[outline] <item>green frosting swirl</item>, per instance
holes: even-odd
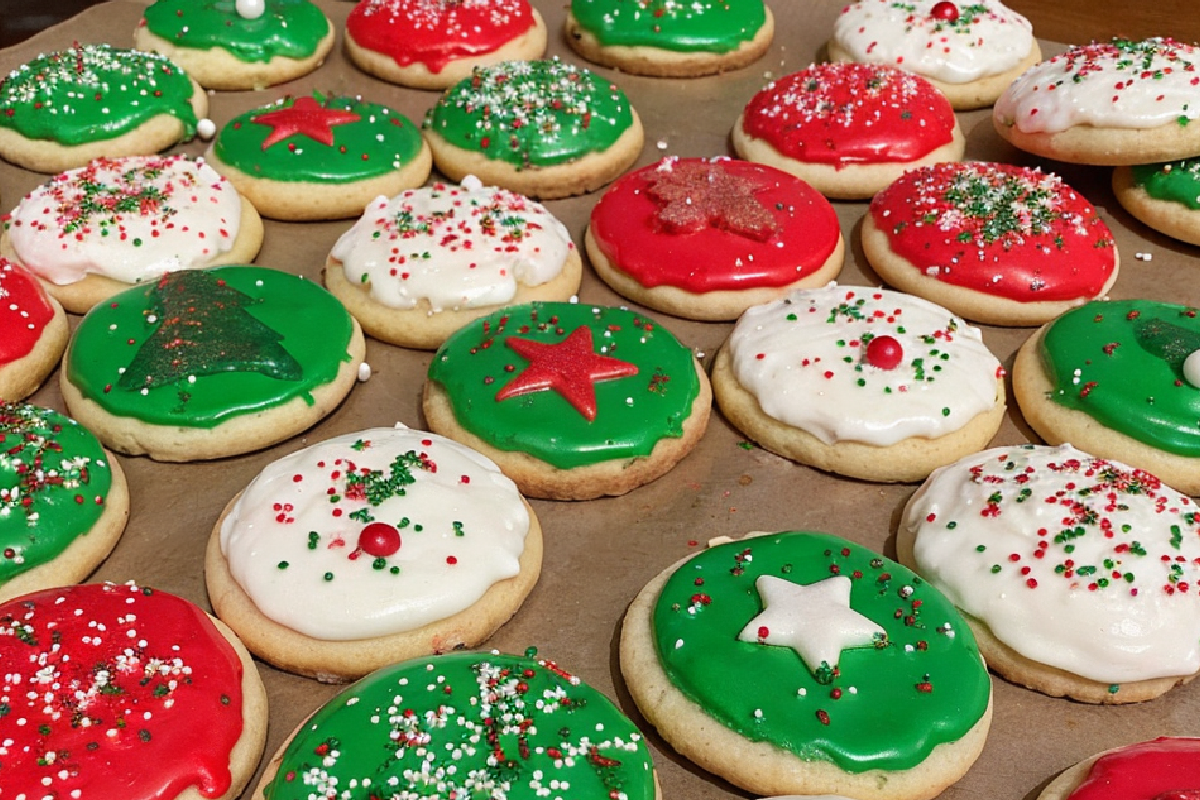
[[[1157,164],[1137,165],[1132,167],[1134,184],[1142,187],[1151,198],[1181,204],[1192,210],[1200,210],[1200,157]]]
[[[195,86],[179,67],[162,55],[115,48],[105,44],[80,46],[40,56],[11,72],[0,86],[0,127],[8,128],[29,139],[47,140],[73,146],[92,141],[115,138],[162,114],[174,116],[184,125],[185,139],[195,135],[197,120],[191,102]]]
[[[718,545],[688,560],[666,583],[651,614],[655,642],[661,665],[676,687],[718,721],[751,740],[771,743],[807,760],[831,761],[847,772],[909,769],[924,760],[938,744],[959,740],[982,718],[990,699],[990,680],[969,627],[947,598],[906,568],[854,543],[827,534],[784,532]],[[886,642],[842,651],[836,668],[811,671],[791,647],[739,641],[738,634],[763,608],[754,582],[764,574],[806,586],[839,574],[851,579],[850,607],[886,630]]]
[[[656,796],[651,760],[641,734],[607,698],[550,662],[501,654],[456,653],[402,662],[371,674],[330,701],[300,728],[286,748],[274,778],[263,788],[266,800],[302,800],[348,789],[355,798],[388,797],[533,800],[557,796],[651,800]]]
[[[448,143],[518,167],[558,165],[610,147],[633,123],[632,108],[626,96],[616,85],[590,71],[554,60],[512,61],[476,69],[471,76],[452,86],[426,116],[424,127],[442,136]]]
[[[254,20],[237,13],[235,0],[158,0],[144,11],[145,23],[151,33],[179,47],[204,50],[221,48],[243,62],[266,62],[276,55],[300,60],[313,55],[322,39],[330,32],[331,25],[321,10],[308,0],[265,0],[265,12]]]
[[[752,40],[765,23],[766,15],[763,0],[704,0],[698,3],[684,3],[661,0],[571,0],[571,12],[582,28],[592,34],[602,46],[641,46],[680,52],[729,52]]]

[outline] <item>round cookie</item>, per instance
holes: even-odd
[[[284,669],[328,681],[357,678],[377,668],[409,658],[477,646],[514,614],[540,575],[542,545],[540,527],[532,510],[494,464],[465,446],[432,434],[399,427],[364,430],[318,443],[268,465],[228,507],[214,529],[207,551],[206,580],[214,610],[256,655]]]
[[[732,425],[770,451],[817,468],[865,480],[892,482],[921,481],[934,469],[983,448],[998,430],[1005,408],[1002,366],[983,343],[981,332],[940,307],[919,298],[887,290],[831,284],[821,289],[798,290],[788,297],[747,310],[719,352],[713,370],[713,387],[719,406]]]
[[[137,49],[162,53],[180,65],[204,88],[222,90],[261,89],[308,74],[318,68],[333,47],[335,36],[333,25],[320,9],[308,0],[256,0],[252,2],[197,2],[193,0],[155,0],[146,10],[134,34],[134,44]]]
[[[755,794],[841,792],[862,800],[920,800],[934,797],[965,773],[982,749],[991,718],[991,682],[969,628],[948,600],[909,570],[858,545],[829,534],[788,532],[759,534],[721,544],[676,563],[650,582],[631,604],[621,632],[619,665],[636,705],[675,749],[702,767]]]
[[[128,519],[129,499],[125,478],[119,465],[84,427],[53,410],[0,400],[0,489],[0,602],[40,589],[78,582],[91,573],[116,545]]]
[[[828,197],[840,199],[868,199],[909,169],[963,158],[965,140],[949,102],[930,82],[916,75],[887,66],[847,63],[817,64],[769,83],[752,98],[734,125],[731,136],[735,150],[742,158],[771,165],[798,176]]]
[[[16,260],[40,277],[47,290],[72,313],[85,313],[96,304],[134,284],[157,279],[166,272],[231,263],[247,263],[257,255],[263,239],[263,225],[254,207],[208,165],[177,155],[96,159],[84,167],[64,172],[30,192],[4,220],[4,230],[0,238],[0,253]]]
[[[104,44],[77,45],[69,49],[41,55],[10,73],[0,85],[0,158],[37,172],[57,172],[81,166],[96,158],[151,154],[195,135],[197,123],[207,113],[207,98],[203,90],[169,59],[158,54],[119,49]]]
[[[375,672],[334,697],[294,731],[267,766],[252,800],[306,800],[348,786],[377,784],[394,797],[503,797],[509,800],[616,798],[623,800],[656,800],[659,796],[655,773],[643,736],[609,699],[552,661],[536,658],[536,648],[530,648],[523,657],[502,654],[462,652],[406,661]]]
[[[1068,445],[1057,447],[1028,445],[990,449],[937,470],[908,502],[897,532],[897,557],[945,593],[970,622],[988,666],[1005,678],[1045,694],[1094,703],[1128,703],[1149,700],[1194,677],[1200,669],[1200,613],[1200,538],[1195,504],[1148,472],[1091,456]]]
[[[252,777],[264,747],[267,724],[267,695],[249,654],[228,630],[186,599],[130,584],[93,584],[41,591],[0,605],[0,640],[6,641],[5,666],[0,683],[6,713],[0,716],[0,761],[6,792],[17,798],[82,797],[98,800],[234,800]]]
[[[430,429],[464,443],[494,460],[527,496],[575,501],[622,494],[665,474],[692,449],[706,429],[711,402],[710,383],[691,352],[665,328],[641,314],[612,307],[550,302],[508,307],[464,327],[450,337],[433,358],[424,391],[423,408]]]
[[[287,96],[267,106],[238,115],[222,128],[207,155],[212,167],[231,181],[267,218],[292,221],[356,217],[378,195],[390,196],[422,184],[431,172],[431,151],[416,126],[402,115],[385,106],[348,97],[326,96],[315,93],[298,97]]]
[[[471,175],[459,187],[440,184],[406,191],[393,198],[377,197],[352,229],[339,238],[325,264],[325,281],[331,292],[342,301],[370,336],[405,347],[432,349],[440,346],[453,331],[501,306],[543,300],[567,301],[579,290],[583,263],[565,227],[544,206],[507,190],[484,186]]]
[[[346,22],[346,52],[351,61],[367,73],[400,85],[426,89],[444,89],[471,75],[472,69],[511,60],[541,59],[547,46],[547,28],[539,12],[526,0],[362,0],[350,13]]]
[[[1009,86],[995,104],[992,118],[997,132],[1016,147],[1041,156],[1076,163],[1113,166],[1157,162],[1200,155],[1200,105],[1196,101],[1200,55],[1196,47],[1165,39],[1129,40],[1114,38],[1111,42],[1077,46],[1031,68]]]
[[[473,174],[486,183],[533,197],[552,199],[588,192],[603,186],[630,167],[640,154],[643,141],[642,125],[624,93],[614,84],[591,71],[553,60],[511,61],[479,68],[469,77],[452,86],[426,115],[424,127],[437,169],[457,182]]]
[[[1119,259],[1113,235],[1092,205],[1056,176],[1025,167],[982,162],[943,163],[908,172],[874,197],[862,226],[862,247],[874,271],[885,281],[902,290],[926,298],[970,320],[995,325],[1040,325],[1074,306],[1106,294],[1117,278]]]
[[[169,273],[154,284],[127,290],[95,308],[81,321],[65,357],[60,386],[70,412],[112,449],[132,455],[145,454],[162,461],[210,459],[252,451],[288,438],[311,426],[334,409],[353,386],[365,349],[361,330],[338,300],[316,284],[284,272],[252,266],[234,266]]]
[[[20,265],[0,257],[0,307],[0,398],[12,401],[21,400],[33,393],[57,365],[68,340],[69,330],[66,315],[59,303],[49,296],[31,273]]]
[[[593,209],[584,239],[589,258],[597,273],[617,292],[645,306],[690,319],[711,320],[736,319],[746,308],[783,296],[795,288],[822,285],[836,277],[843,264],[844,245],[837,216],[829,202],[803,181],[770,166],[720,158],[711,159],[670,157],[626,175],[609,187]]]
[[[1013,390],[1025,420],[1049,445],[1069,442],[1098,457],[1116,459],[1153,473],[1166,484],[1190,495],[1200,494],[1200,378],[1195,371],[1197,358],[1187,367],[1189,355],[1200,348],[1200,322],[1193,307],[1143,300],[1093,302],[1064,314],[1032,335],[1018,352],[1013,369]]]
[[[944,94],[957,111],[991,106],[1010,83],[1042,58],[1029,20],[996,0],[974,0],[958,4],[944,0],[910,0],[904,4],[886,0],[858,0],[847,5],[836,20],[828,51],[832,60],[882,64],[899,67],[925,77]]]
[[[1200,157],[1163,163],[1118,167],[1113,174],[1113,189],[1119,202],[1133,216],[1151,228],[1174,238],[1191,244],[1200,245]]]
[[[624,2],[620,0],[572,0],[564,23],[564,33],[570,46],[587,60],[634,74],[664,77],[693,77],[713,74],[745,67],[760,58],[770,46],[774,32],[773,14],[760,0],[742,0],[732,3],[709,0],[689,4],[661,2],[652,8],[647,4]]]
[[[1128,745],[1103,752],[1069,768],[1052,781],[1038,796],[1038,800],[1185,800],[1200,791],[1200,738],[1160,737],[1154,740]]]

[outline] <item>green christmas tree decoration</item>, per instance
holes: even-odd
[[[1200,348],[1200,333],[1160,319],[1139,319],[1134,326],[1135,336],[1140,346],[1151,354],[1166,361],[1178,373],[1182,372],[1183,363],[1191,353]]]

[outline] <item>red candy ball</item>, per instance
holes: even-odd
[[[868,344],[866,350],[866,360],[869,365],[886,370],[892,370],[900,364],[903,358],[902,344],[893,337],[888,335],[874,336]]]
[[[948,0],[943,0],[934,5],[930,12],[931,18],[952,22],[956,21],[960,15],[958,7],[952,2]]]
[[[358,549],[374,557],[385,557],[395,554],[401,547],[401,537],[399,531],[393,526],[386,523],[375,522],[366,526],[360,533],[357,544]]]

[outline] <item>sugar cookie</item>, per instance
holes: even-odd
[[[1129,213],[1148,226],[1171,237],[1192,244],[1200,245],[1200,157],[1161,163],[1115,168],[1113,176],[1113,189],[1119,202]]]
[[[0,256],[0,296],[5,302],[0,304],[0,398],[13,401],[24,399],[36,390],[57,365],[69,338],[69,327],[62,306],[47,294],[34,275],[21,266]]]
[[[1052,781],[1039,796],[1038,800],[1180,800],[1200,791],[1200,738],[1160,737],[1155,740],[1114,748],[1087,759],[1068,769]]]

